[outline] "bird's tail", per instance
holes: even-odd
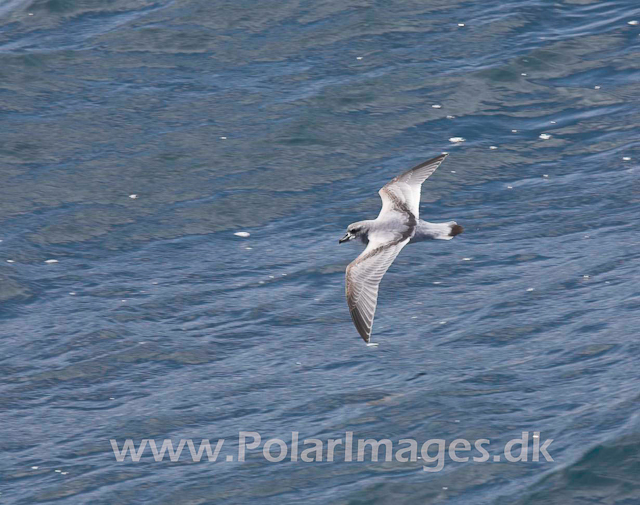
[[[432,223],[420,220],[416,228],[416,232],[410,243],[426,240],[436,239],[443,240],[449,240],[462,233],[464,229],[454,221],[450,221],[445,223]]]
[[[460,225],[454,222],[455,223],[451,225],[450,236],[453,237],[460,234],[464,231],[464,228]]]

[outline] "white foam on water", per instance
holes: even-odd
[[[58,263],[58,260],[54,259],[48,259],[50,260],[45,260],[45,263],[48,264]]]
[[[449,137],[449,142],[456,143],[461,143],[465,141],[466,140],[462,137],[451,137],[450,139]]]

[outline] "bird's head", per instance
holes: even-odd
[[[339,243],[347,242],[356,238],[360,238],[364,241],[366,240],[367,232],[368,228],[364,222],[351,223],[347,228],[346,234],[340,239],[339,238]]]

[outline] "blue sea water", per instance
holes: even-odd
[[[640,4],[631,0],[396,1],[0,0],[0,503],[15,504],[286,504],[640,504],[640,290],[639,286],[640,34]],[[349,223],[378,215],[378,189],[398,173],[443,151],[451,155],[423,187],[421,217],[433,221],[457,220],[466,230],[452,241],[425,242],[405,248],[382,281],[374,331],[377,348],[366,347],[353,327],[344,298],[344,269],[360,252],[358,245],[336,243]],[[334,462],[266,461],[260,446],[238,462],[238,433],[242,430],[291,443],[293,431],[302,439],[389,439],[490,441],[490,461],[447,462],[439,472],[424,472],[424,462],[347,461],[339,448]],[[217,462],[155,461],[148,449],[139,462],[116,460],[109,440],[125,441],[226,439]],[[494,461],[506,443],[524,432],[553,440],[548,450],[554,461]]]

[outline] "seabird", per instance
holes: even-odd
[[[365,250],[346,268],[346,297],[352,319],[359,334],[370,345],[372,326],[376,308],[380,281],[396,257],[406,244],[432,239],[449,240],[463,232],[463,228],[454,221],[443,223],[431,223],[419,219],[419,207],[422,183],[431,176],[448,155],[444,154],[418,165],[398,176],[385,185],[379,192],[382,202],[382,209],[376,219],[356,222],[349,225],[346,233],[338,242],[342,243],[358,238],[366,245]]]

